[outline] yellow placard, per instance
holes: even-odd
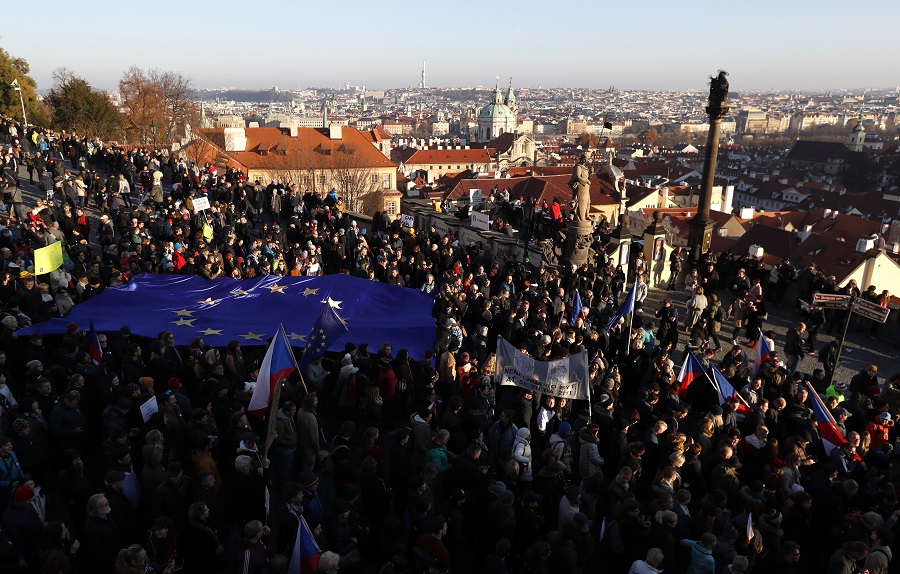
[[[35,275],[39,275],[48,273],[62,266],[63,262],[63,254],[62,243],[58,241],[45,247],[35,250],[34,255],[34,270]]]

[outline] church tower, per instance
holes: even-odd
[[[512,82],[512,78],[510,77],[509,85],[505,99],[505,105],[509,107],[514,117],[517,117],[518,113],[516,96],[513,91]]]
[[[863,151],[866,134],[863,124],[863,116],[860,114],[856,125],[851,132],[849,136],[847,146],[849,151],[854,152],[859,152]]]

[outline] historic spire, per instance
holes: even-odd
[[[517,102],[516,97],[513,91],[512,82],[512,78],[510,77],[508,90],[505,99],[505,104],[509,107],[515,117],[517,114]]]
[[[498,105],[504,103],[504,99],[499,85],[499,75],[497,75],[496,80],[495,90],[493,103]]]

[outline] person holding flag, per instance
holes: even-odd
[[[321,562],[324,557],[308,525],[304,516],[300,514],[296,537],[287,571],[288,574],[317,574],[320,570]],[[326,561],[330,565],[331,559],[330,555]],[[328,552],[326,554],[334,554]]]
[[[569,323],[572,327],[576,326],[577,321],[581,314],[583,309],[582,302],[578,290],[575,291],[575,292],[571,314],[570,318]]]
[[[688,389],[693,382],[707,376],[702,365],[693,352],[688,351],[684,362],[678,376],[679,388],[678,395],[683,398],[687,396]]]

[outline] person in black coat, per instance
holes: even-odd
[[[208,521],[209,515],[209,509],[204,503],[193,503],[188,511],[189,527],[186,534],[186,544],[184,545],[185,571],[198,574],[218,574],[223,571],[224,547],[220,541],[218,533],[211,526]]]
[[[235,460],[235,471],[231,478],[231,495],[228,500],[230,500],[231,520],[241,526],[255,520],[265,521],[265,494],[268,481],[268,475],[269,461],[267,457],[263,459],[260,467],[253,471],[253,466],[250,457],[246,455],[240,455]]]
[[[41,520],[31,503],[34,498],[34,491],[32,487],[27,485],[21,485],[14,491],[11,504],[4,511],[0,522],[3,530],[32,567],[36,564],[37,554],[44,530]]]
[[[111,510],[105,494],[95,494],[89,500],[87,506],[87,517],[80,538],[82,542],[81,555],[85,564],[90,564],[94,572],[98,574],[113,574],[116,557],[125,544],[115,523],[108,519]]]

